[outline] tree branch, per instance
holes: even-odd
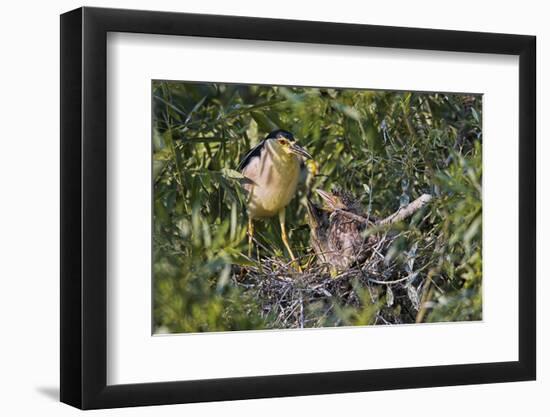
[[[395,212],[391,215],[381,220],[374,222],[362,216],[343,210],[335,210],[335,212],[340,213],[352,220],[364,223],[368,225],[374,224],[380,226],[393,224],[401,221],[412,215],[417,211],[425,206],[432,200],[432,196],[429,194],[423,194],[411,203]]]
[[[411,203],[395,212],[393,214],[378,222],[378,225],[387,225],[396,223],[401,221],[405,219],[413,214],[417,211],[425,206],[432,200],[432,196],[429,194],[423,194],[418,198]]]

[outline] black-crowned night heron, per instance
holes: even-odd
[[[296,259],[289,244],[285,226],[285,208],[294,197],[304,164],[304,159],[311,159],[311,155],[304,149],[297,144],[293,134],[281,129],[272,132],[262,141],[252,149],[248,153],[239,165],[239,169],[250,182],[244,186],[249,193],[248,202],[248,216],[249,256],[251,255],[254,227],[253,220],[271,217],[278,214],[280,223],[282,240],[293,261]]]
[[[333,272],[344,271],[357,262],[364,260],[368,249],[377,239],[373,236],[365,237],[365,232],[368,227],[375,224],[373,219],[363,218],[363,211],[359,202],[348,193],[343,191],[335,191],[331,193],[318,189],[317,192],[323,200],[323,207],[319,207],[308,200],[308,221],[310,228],[312,247],[317,256],[318,260],[331,266]]]

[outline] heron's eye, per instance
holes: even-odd
[[[282,145],[287,145],[288,143],[289,142],[285,139],[278,139],[278,143]]]

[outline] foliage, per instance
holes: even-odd
[[[154,250],[154,324],[157,332],[190,332],[287,327],[398,323],[481,319],[482,262],[481,257],[482,216],[481,197],[481,97],[467,94],[428,93],[156,81],[152,85],[153,102]],[[266,308],[268,301],[262,277],[266,277],[262,264],[281,265],[270,269],[270,274],[280,270],[288,260],[276,221],[256,222],[256,235],[260,249],[257,259],[247,259],[245,194],[241,185],[244,178],[235,170],[245,153],[275,128],[287,128],[314,157],[320,171],[306,180],[287,209],[290,243],[297,255],[312,268],[307,272],[332,286],[344,287],[348,298],[321,296],[303,300],[308,280],[294,276],[292,285],[302,304],[302,320],[282,322],[273,309]],[[383,254],[385,268],[377,269],[378,280],[400,282],[386,286],[354,277],[341,277],[335,281],[323,270],[313,270],[304,200],[316,187],[329,190],[336,185],[353,193],[371,216],[385,217],[426,192],[435,197],[429,207],[394,227]]]

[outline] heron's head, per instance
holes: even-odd
[[[330,212],[337,210],[356,211],[358,207],[358,203],[354,200],[352,196],[347,193],[343,191],[337,190],[331,193],[320,189],[316,189],[317,194],[322,198],[324,205],[324,209]]]
[[[280,129],[272,132],[265,139],[271,141],[277,151],[289,155],[294,154],[303,157],[307,159],[312,159],[312,156],[303,148],[296,143],[296,139],[292,133],[285,130]]]

